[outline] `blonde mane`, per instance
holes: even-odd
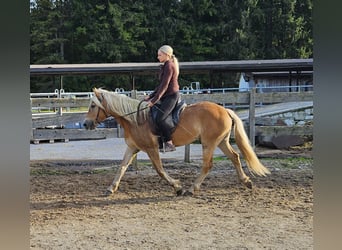
[[[115,92],[109,91],[102,89],[97,89],[97,91],[101,93],[102,97],[106,100],[107,106],[108,109],[116,114],[133,123],[142,123],[147,120],[149,108],[147,108],[147,104],[148,103],[144,102],[140,105],[139,112],[137,112],[140,101],[136,99],[131,98],[123,94],[120,94]],[[94,101],[99,107],[103,106],[98,105],[100,102],[96,102]]]

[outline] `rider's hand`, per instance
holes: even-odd
[[[151,101],[148,101],[148,106],[151,107],[154,105]]]

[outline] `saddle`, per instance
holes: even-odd
[[[179,98],[179,99],[175,107],[170,114],[166,119],[166,124],[167,122],[168,126],[172,132],[173,133],[177,126],[179,122],[180,115],[183,110],[187,105],[185,101]],[[156,122],[156,119],[157,113],[160,107],[160,103],[156,103],[150,110],[151,126],[153,134],[159,136],[159,144],[162,145],[163,141],[162,135],[161,135],[159,131],[160,131]]]

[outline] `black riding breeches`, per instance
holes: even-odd
[[[171,136],[173,125],[172,119],[170,124],[169,119],[166,119],[170,114],[175,107],[179,99],[180,95],[178,91],[177,93],[164,97],[160,100],[160,104],[158,104],[156,119],[157,126],[158,126],[165,142],[171,140]]]

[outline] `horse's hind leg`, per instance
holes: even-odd
[[[185,195],[192,195],[200,190],[200,187],[202,183],[206,177],[213,166],[213,153],[216,146],[207,146],[204,144],[202,144],[202,148],[203,154],[202,152],[203,157],[203,161],[200,175],[197,177],[193,184],[188,191],[183,194]]]
[[[229,136],[224,139],[221,142],[218,146],[226,156],[230,158],[235,168],[238,175],[239,179],[246,187],[251,188],[252,188],[252,183],[250,179],[244,172],[242,168],[240,159],[239,155],[232,147],[229,142]]]
[[[129,147],[127,147],[125,152],[124,157],[119,169],[118,170],[113,181],[106,191],[106,195],[109,195],[116,191],[118,189],[121,179],[129,166],[131,164],[134,157],[139,151],[138,149],[134,149]]]
[[[147,153],[152,162],[153,165],[159,176],[166,180],[170,185],[172,185],[177,195],[183,194],[182,193],[182,186],[179,180],[174,179],[169,176],[164,169],[159,155],[158,149],[157,147],[154,149],[150,149],[152,150],[147,151]]]

